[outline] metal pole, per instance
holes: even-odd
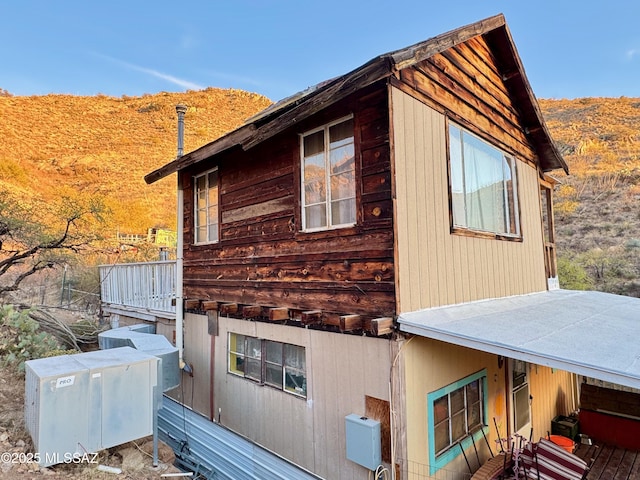
[[[187,111],[188,107],[183,104],[176,105],[176,110],[178,117],[178,122],[177,145],[177,159],[183,155],[184,145],[184,116]]]
[[[60,306],[62,306],[64,299],[64,290],[65,286],[67,269],[67,265],[64,265],[63,277],[62,282],[61,294],[60,301]]]

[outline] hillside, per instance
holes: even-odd
[[[150,227],[175,228],[175,177],[171,176],[150,186],[144,183],[143,176],[176,156],[176,104],[183,103],[189,106],[185,121],[185,151],[190,151],[229,131],[271,103],[266,97],[242,91],[209,88],[205,90],[118,98],[104,96],[84,97],[65,95],[18,97],[0,91],[0,188],[6,188],[26,199],[32,198],[51,199],[66,187],[92,195],[103,195],[113,214],[110,225],[111,232],[144,233]],[[640,297],[640,131],[640,98],[584,98],[572,100],[539,100],[552,135],[570,167],[571,176],[557,171],[556,208],[557,243],[566,287],[593,288]]]
[[[128,233],[144,233],[150,227],[175,227],[175,177],[169,178],[150,186],[144,184],[144,175],[175,158],[177,131],[176,104],[183,103],[189,106],[185,119],[185,151],[190,151],[235,128],[247,118],[271,103],[266,97],[244,91],[209,88],[205,90],[118,98],[103,96],[87,97],[67,95],[54,95],[23,97],[0,94],[0,187],[27,198],[40,198],[46,200],[55,196],[66,186],[90,195],[102,195],[113,213],[112,228]]]
[[[570,177],[560,172],[557,176],[561,183],[556,190],[555,214],[559,255],[565,266],[584,268],[588,274],[586,286],[610,292],[640,297],[640,130],[640,98],[584,98],[572,100],[540,100],[541,107],[551,133],[570,167]]]

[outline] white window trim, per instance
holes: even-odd
[[[209,189],[208,176],[210,173],[218,171],[218,167],[215,167],[200,174],[193,176],[193,183],[194,215],[193,230],[194,240],[193,245],[201,245],[214,244],[219,242],[220,234],[220,226],[219,222],[217,223],[218,227],[218,238],[214,240],[197,241],[197,232],[199,225],[197,224],[198,212],[198,197],[197,180],[204,176],[207,180],[207,190]],[[218,221],[219,219],[219,210],[220,206],[219,199],[219,173],[218,176]],[[207,223],[207,239],[209,236],[209,223]],[[207,211],[209,207],[208,196],[207,196]]]
[[[331,221],[331,210],[330,181],[330,169],[327,168],[325,163],[325,177],[327,188],[327,197],[326,201],[327,211],[327,225],[322,227],[306,228],[306,216],[305,209],[306,207],[304,185],[304,137],[321,131],[325,131],[325,159],[328,158],[328,151],[330,142],[327,142],[328,131],[330,127],[354,118],[353,114],[351,114],[326,124],[320,127],[304,132],[299,135],[300,139],[300,154],[301,176],[300,180],[301,190],[301,205],[302,227],[302,232],[312,232],[325,231],[354,226],[357,222],[333,225]],[[354,189],[354,198],[356,201],[356,214],[357,212],[357,193]],[[354,133],[354,148],[355,146],[355,131]]]

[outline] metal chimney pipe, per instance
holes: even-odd
[[[178,117],[178,122],[177,145],[177,158],[183,157],[184,143],[184,116],[187,111],[188,107],[183,104],[176,105],[176,110]]]

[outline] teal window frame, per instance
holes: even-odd
[[[488,408],[488,389],[487,372],[485,369],[468,376],[442,388],[433,392],[427,394],[428,443],[429,447],[429,463],[430,475],[434,475],[439,470],[461,455],[461,449],[453,445],[442,453],[436,456],[435,441],[434,403],[441,398],[477,380],[481,380],[483,410],[482,427],[477,429],[472,435],[468,435],[460,442],[465,450],[470,447],[483,436],[483,433],[488,434],[487,414]]]

